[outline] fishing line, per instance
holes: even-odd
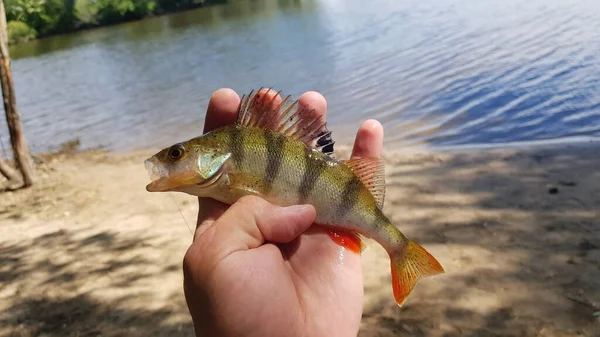
[[[178,204],[173,196],[171,192],[169,192],[169,194],[174,202],[182,217],[191,234],[193,234],[193,233],[190,226],[189,225]]]

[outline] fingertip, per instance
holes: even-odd
[[[316,112],[324,117],[326,116],[327,108],[327,102],[324,96],[319,93],[315,91],[308,91],[300,96],[299,101],[300,106],[309,106],[310,110],[314,109]]]
[[[216,99],[230,97],[236,97],[239,95],[231,88],[222,88],[215,90],[211,96],[211,99],[214,98]]]
[[[209,109],[211,108],[219,110],[236,111],[238,107],[240,100],[239,96],[233,89],[229,88],[222,88],[213,92],[210,98]]]
[[[362,124],[357,132],[352,153],[352,158],[373,157],[380,157],[383,145],[383,140],[384,132],[382,124],[379,121],[372,119],[366,121]]]
[[[381,148],[383,144],[384,133],[384,129],[382,124],[377,120],[373,119],[369,119],[362,124],[358,131],[360,137],[365,137],[371,141],[371,146],[376,145]]]
[[[295,218],[299,222],[305,222],[309,224],[312,224],[316,217],[316,211],[315,207],[309,204],[304,204],[302,205],[297,205],[281,208],[283,215]]]
[[[234,123],[240,102],[240,97],[233,89],[227,88],[221,88],[212,93],[207,109],[204,130],[206,132],[225,125]]]
[[[307,204],[284,207],[277,207],[275,211],[270,214],[275,215],[267,222],[261,223],[261,230],[268,241],[283,243],[288,243],[307,230],[312,224],[316,217],[316,211],[313,205]]]
[[[282,98],[278,91],[273,90],[272,88],[263,88],[263,89],[257,92],[256,95],[256,101],[260,100],[261,104],[269,104],[272,106],[271,107],[275,108],[281,104],[282,100]]]
[[[384,132],[384,130],[382,124],[377,120],[373,119],[369,119],[362,124],[362,126],[364,129],[371,130],[376,133],[381,133],[382,136]]]

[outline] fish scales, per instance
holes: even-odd
[[[289,96],[283,99],[281,104],[277,106],[275,98],[260,90],[242,99],[235,124],[222,127],[190,140],[164,149],[146,161],[148,171],[153,181],[147,187],[148,192],[177,191],[203,197],[209,197],[225,203],[232,204],[244,195],[255,195],[281,206],[287,206],[307,203],[313,205],[316,211],[315,223],[327,227],[334,242],[358,252],[362,249],[358,233],[372,238],[385,248],[391,258],[392,285],[396,302],[401,306],[419,278],[444,273],[443,267],[425,249],[406,237],[383,213],[384,179],[382,162],[377,157],[343,161],[332,158],[333,142],[321,118],[304,107],[299,106],[297,101],[289,103]]]
[[[302,143],[270,131],[253,128],[239,129],[231,126],[223,131],[229,137],[235,166],[230,169],[230,174],[249,175],[260,177],[263,182],[261,186],[246,186],[250,189],[259,189],[267,200],[285,206],[303,203],[315,205],[317,212],[316,222],[325,225],[345,224],[369,237],[395,241],[403,240],[402,234],[393,227],[389,227],[383,215],[376,205],[370,193],[353,173],[345,166],[316,151],[308,148]],[[246,140],[241,144],[234,144],[232,137]],[[370,224],[366,228],[363,224]]]

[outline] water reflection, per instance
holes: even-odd
[[[316,0],[262,0],[258,1],[238,1],[234,4],[217,5],[190,11],[186,11],[167,15],[162,15],[141,20],[75,33],[67,34],[41,39],[10,47],[11,57],[15,60],[28,57],[32,57],[95,43],[108,44],[115,42],[145,40],[152,38],[167,39],[178,35],[180,30],[189,30],[201,27],[208,31],[217,29],[222,25],[227,25],[235,21],[249,21],[277,17],[283,13],[296,10],[309,11],[316,9]]]

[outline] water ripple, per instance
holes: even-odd
[[[387,145],[473,146],[600,136],[600,10],[600,2],[569,0],[490,0],[401,1],[373,0],[367,4],[360,0],[330,1],[262,1],[260,6],[242,2],[154,18],[138,22],[37,41],[11,48],[14,57],[13,71],[26,132],[32,136],[30,142],[35,151],[48,150],[71,138],[79,138],[85,148],[103,145],[116,149],[166,145],[199,134],[209,94],[218,87],[232,87],[240,93],[259,86],[272,86],[296,95],[306,90],[319,90],[328,98],[329,122],[343,130],[354,130],[366,118],[377,118],[385,124]],[[353,133],[336,133],[337,141],[352,141]],[[0,133],[1,140],[7,144],[7,134]]]

